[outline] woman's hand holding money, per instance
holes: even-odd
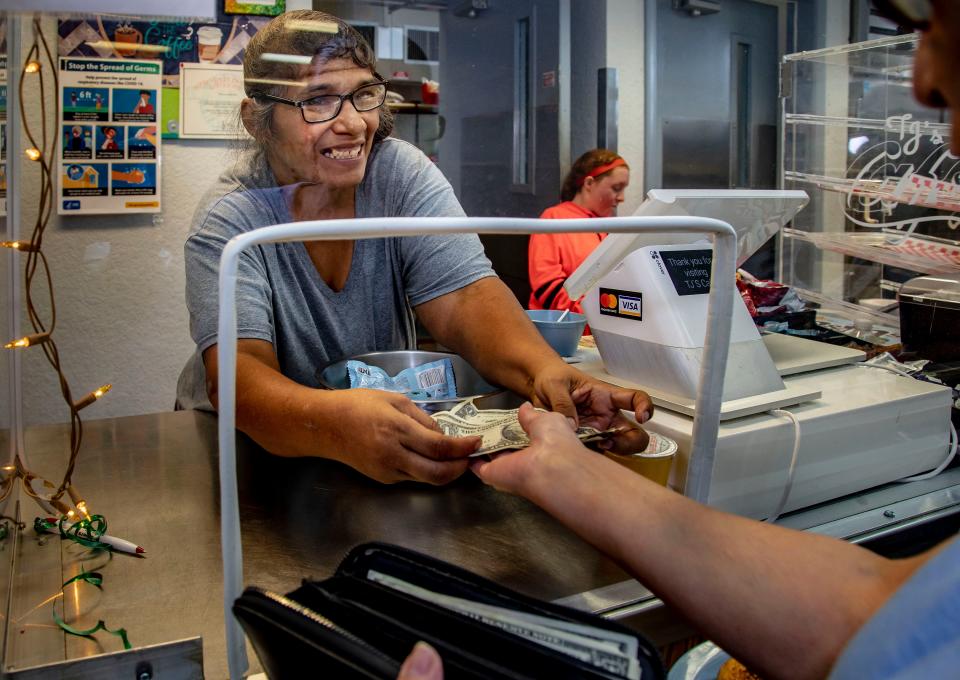
[[[334,396],[340,400],[336,414],[339,427],[330,429],[338,439],[333,448],[336,458],[375,480],[385,483],[413,480],[439,485],[449,483],[463,474],[468,468],[467,457],[475,451],[480,443],[480,437],[453,437],[442,434],[433,419],[403,395],[371,389],[340,390]]]
[[[644,450],[648,442],[647,434],[622,415],[621,410],[632,411],[640,424],[649,420],[653,412],[653,403],[645,392],[626,389],[599,381],[563,363],[558,362],[543,369],[536,375],[533,385],[533,403],[537,406],[560,413],[572,419],[575,425],[586,425],[601,430],[617,427],[622,427],[624,431],[598,445],[617,453],[628,454]]]

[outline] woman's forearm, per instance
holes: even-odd
[[[259,341],[242,340],[248,351],[238,351],[236,369],[236,427],[265,449],[275,454],[289,457],[314,456],[336,458],[337,442],[333,421],[336,411],[336,393],[318,390],[301,385],[280,374],[271,345]],[[216,383],[218,358],[215,345],[204,353],[208,392],[212,404],[219,410],[219,394]]]
[[[562,361],[543,339],[505,284],[497,277],[488,277],[418,307],[416,312],[436,340],[461,355],[489,381],[508,388],[529,398],[533,396],[533,379],[545,366]]]

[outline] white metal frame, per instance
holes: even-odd
[[[508,234],[597,232],[618,233],[703,233],[714,240],[714,254],[708,303],[708,318],[685,494],[704,503],[708,497],[718,431],[724,373],[729,347],[731,326],[737,240],[735,231],[729,224],[715,219],[692,217],[628,217],[593,219],[547,220],[511,218],[423,218],[411,217],[313,221],[283,224],[256,229],[233,238],[225,245],[220,262],[218,348],[219,450],[221,514],[221,541],[224,575],[224,614],[230,678],[240,680],[248,668],[244,635],[232,612],[233,601],[241,595],[243,584],[242,553],[236,468],[235,421],[237,339],[236,286],[239,258],[244,251],[260,244],[283,242],[394,237],[428,234]]]

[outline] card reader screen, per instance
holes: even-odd
[[[660,257],[670,277],[678,295],[683,296],[690,295],[705,294],[709,293],[712,256],[712,249],[699,249],[697,250],[681,250],[659,251]]]

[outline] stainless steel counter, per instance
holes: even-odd
[[[437,556],[535,596],[554,599],[624,581],[628,575],[532,504],[487,487],[470,474],[442,489],[413,484],[383,486],[340,464],[317,459],[281,459],[241,439],[238,462],[246,582],[285,592],[295,587],[303,577],[327,577],[352,545],[371,540],[390,541]],[[207,413],[179,412],[85,422],[83,452],[73,480],[93,511],[107,516],[109,533],[139,543],[148,551],[145,560],[119,554],[82,563],[88,569],[95,567],[105,576],[102,593],[86,583],[67,588],[67,613],[82,612],[78,627],[103,619],[108,627],[125,627],[135,647],[202,635],[206,677],[227,677],[223,629],[215,418]],[[31,528],[23,533],[16,560],[4,665],[11,670],[122,649],[118,638],[100,631],[94,640],[64,635],[53,623],[49,598],[57,594],[61,583],[78,572],[85,549],[51,536],[37,537]],[[68,428],[56,426],[27,430],[25,445],[32,465],[40,474],[59,481],[68,448]],[[29,525],[41,511],[31,499],[21,500],[22,515]]]
[[[78,627],[91,626],[100,618],[111,628],[125,627],[139,655],[143,647],[188,639],[154,652],[151,658],[192,656],[199,674],[197,635],[203,639],[203,668],[208,678],[227,677],[223,629],[215,418],[207,413],[179,412],[85,422],[83,452],[73,481],[95,512],[107,516],[110,534],[138,542],[148,551],[145,560],[120,554],[89,559],[89,551],[53,536],[39,537],[28,527],[16,545],[11,539],[0,541],[0,575],[12,569],[4,668],[15,678],[35,676],[25,668],[121,650],[120,639],[101,631],[92,639],[67,636],[53,624],[50,603],[64,599],[70,621],[79,612]],[[436,488],[413,484],[382,486],[341,465],[318,459],[283,459],[272,456],[240,437],[238,467],[246,582],[281,591],[293,589],[303,577],[326,578],[349,548],[364,541],[383,540],[424,551],[532,595],[606,613],[640,629],[661,645],[689,634],[689,627],[619,568],[532,504],[484,486],[470,474],[448,487]],[[782,517],[781,524],[859,541],[960,512],[960,469],[952,469],[931,481],[907,485],[892,485]],[[28,429],[25,446],[35,471],[57,481],[65,463],[69,431],[64,425]],[[69,586],[59,599],[60,584],[82,568],[99,570],[105,576],[102,592],[86,584]],[[41,512],[32,500],[20,498],[21,515],[29,523]]]

